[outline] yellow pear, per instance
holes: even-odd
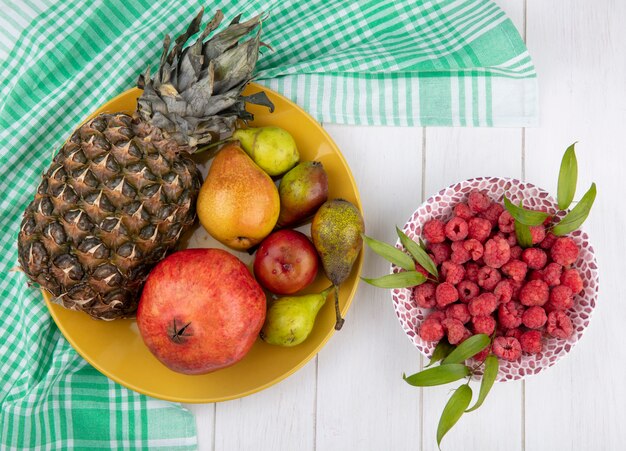
[[[245,250],[257,244],[272,231],[276,224],[280,209],[280,204],[278,191],[272,179],[236,144],[229,144],[222,148],[215,157],[200,191],[197,203],[197,211],[201,224],[214,239],[235,250]]]

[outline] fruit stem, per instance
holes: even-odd
[[[245,251],[250,255],[252,255],[256,252],[260,245],[260,243],[254,245]]]
[[[174,319],[173,322],[173,329],[172,334],[170,338],[175,342],[177,343],[181,343],[183,342],[183,338],[192,334],[189,334],[185,333],[188,326],[190,326],[191,322],[189,322],[183,326],[179,329],[176,323],[176,319]]]
[[[338,295],[339,291],[339,287],[338,285],[334,285],[335,291],[334,290],[335,296],[335,305],[336,319],[335,330],[340,331],[344,323],[345,320],[341,317],[341,314],[339,308],[339,299]]]
[[[328,287],[320,293],[322,297],[326,300],[327,297],[331,290],[335,288],[335,285],[331,285]]]

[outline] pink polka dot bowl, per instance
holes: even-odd
[[[580,339],[588,325],[597,300],[599,284],[598,268],[593,249],[587,233],[580,229],[568,235],[577,243],[580,250],[578,260],[571,266],[578,270],[583,281],[584,290],[574,298],[574,307],[567,312],[574,327],[574,332],[567,340],[557,339],[544,334],[542,352],[535,355],[523,354],[519,361],[509,362],[501,359],[497,381],[505,381],[520,380],[550,367],[567,354]],[[522,200],[525,207],[555,213],[558,209],[556,200],[546,191],[532,184],[509,178],[481,177],[460,182],[447,187],[425,201],[411,216],[403,228],[404,233],[416,241],[422,236],[422,225],[430,219],[439,218],[446,221],[452,217],[452,209],[457,203],[467,201],[468,193],[473,190],[482,190],[494,200],[502,204],[505,193],[514,204]],[[424,341],[418,333],[421,324],[430,311],[419,307],[412,298],[412,290],[408,288],[391,290],[394,309],[402,327],[410,340],[425,357],[430,358],[437,343]],[[392,265],[391,272],[396,272],[400,269]],[[396,247],[403,248],[398,239]],[[475,374],[480,377],[480,370]]]

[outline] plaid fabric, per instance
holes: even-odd
[[[97,106],[135,84],[137,75],[148,63],[156,67],[164,33],[178,34],[198,10],[198,1],[157,2],[146,0],[62,0],[22,0],[4,3],[0,11],[0,151],[0,273],[0,313],[4,327],[0,328],[0,449],[147,448],[187,449],[196,447],[194,417],[179,405],[153,400],[119,386],[93,369],[72,350],[52,321],[37,289],[27,288],[25,276],[14,269],[17,265],[16,242],[21,216],[53,154],[82,119]],[[246,18],[262,10],[272,13],[264,26],[264,38],[275,50],[263,54],[258,63],[258,81],[296,101],[320,121],[353,124],[426,125],[529,125],[536,118],[536,80],[534,67],[516,30],[498,7],[488,0],[430,1],[377,0],[353,2],[334,0],[216,1],[206,8],[221,7],[228,19],[241,11]]]

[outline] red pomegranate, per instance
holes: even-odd
[[[173,253],[163,260],[151,271],[143,289],[137,312],[138,327],[145,344],[158,360],[174,371],[186,374],[203,374],[233,365],[244,357],[254,343],[265,320],[266,300],[264,292],[245,265],[236,257],[221,249],[189,249]]]

